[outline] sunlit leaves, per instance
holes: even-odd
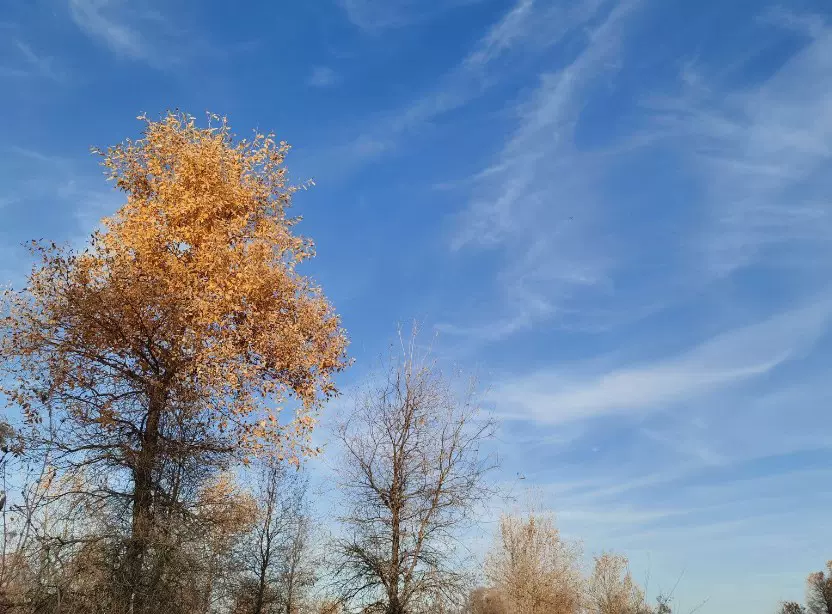
[[[312,242],[291,232],[297,220],[287,214],[294,188],[288,184],[283,162],[289,146],[266,133],[237,142],[225,120],[211,115],[208,127],[200,127],[192,116],[172,112],[156,122],[143,116],[144,136],[100,152],[107,175],[124,194],[127,202],[92,235],[88,247],[80,254],[51,244],[33,244],[39,260],[23,290],[5,292],[0,357],[8,376],[7,398],[34,423],[42,418],[44,408],[59,409],[78,425],[116,432],[119,424],[134,424],[152,395],[158,395],[167,411],[185,412],[194,422],[233,440],[242,456],[268,453],[292,456],[313,450],[307,445],[316,410],[335,390],[331,376],[345,366],[346,339],[335,312],[318,287],[296,271],[297,265],[313,255]],[[291,397],[297,400],[294,420],[280,419],[280,411]]]

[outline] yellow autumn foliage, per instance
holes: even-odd
[[[107,175],[126,196],[126,203],[93,234],[86,250],[79,253],[53,245],[34,245],[39,260],[22,291],[5,291],[0,339],[0,364],[7,374],[5,392],[10,403],[21,406],[31,421],[39,420],[45,407],[62,406],[74,424],[115,436],[147,407],[178,412],[202,428],[223,433],[244,458],[252,454],[297,454],[311,451],[308,440],[320,402],[335,393],[332,375],[346,365],[346,338],[337,315],[318,287],[295,268],[314,254],[312,242],[293,233],[296,220],[287,214],[294,188],[288,184],[283,162],[289,146],[267,134],[236,142],[226,121],[213,116],[207,127],[199,127],[192,116],[172,112],[157,122],[142,116],[144,136],[100,152]],[[299,401],[294,420],[279,420],[277,415],[290,397]]]

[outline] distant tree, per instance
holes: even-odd
[[[297,614],[306,600],[307,594],[316,579],[316,562],[312,554],[307,492],[308,482],[305,475],[271,463],[265,465],[260,472],[257,519],[253,530],[243,544],[239,558],[246,572],[239,594],[250,606],[239,605],[236,611],[242,614]]]
[[[343,614],[344,611],[343,606],[338,600],[323,600],[313,605],[310,611],[310,614]]]
[[[134,614],[160,610],[147,561],[161,522],[159,507],[167,499],[159,485],[166,458],[177,457],[218,465],[267,453],[278,459],[313,452],[308,439],[319,403],[336,391],[330,377],[345,366],[345,337],[336,314],[318,288],[295,268],[314,253],[311,242],[292,233],[295,220],[286,215],[293,194],[282,163],[288,147],[265,134],[236,143],[225,120],[203,129],[184,114],[169,114],[160,121],[147,120],[143,137],[101,152],[108,176],[126,196],[127,203],[94,234],[83,253],[49,245],[32,248],[40,258],[22,291],[4,291],[0,323],[0,379],[7,402],[20,408],[30,423],[55,418],[54,443],[61,468],[100,472],[91,496],[113,498],[124,504],[129,518],[129,532],[120,563],[125,608]],[[298,401],[294,419],[281,419],[280,409],[290,395]]]
[[[563,541],[551,518],[542,514],[529,513],[526,517],[503,515],[500,524],[500,532],[497,544],[486,562],[486,576],[504,602],[505,612],[513,614],[578,614],[582,601],[583,583],[578,565],[580,553],[578,546]]]
[[[371,613],[402,614],[433,611],[435,602],[461,602],[467,578],[455,564],[456,533],[471,517],[473,507],[488,495],[485,478],[494,461],[480,450],[482,445],[493,433],[493,423],[481,416],[474,400],[472,384],[459,393],[429,355],[416,352],[416,333],[402,343],[402,353],[389,361],[385,373],[361,395],[353,412],[337,431],[345,456],[337,463],[345,513],[339,518],[346,536],[335,543],[336,581],[345,599]]]
[[[633,580],[628,567],[628,560],[623,556],[609,553],[605,553],[595,559],[593,571],[587,583],[586,600],[586,614],[649,614],[652,610],[645,602],[643,591]]]
[[[672,614],[671,599],[670,595],[663,594],[659,594],[656,599],[656,605],[655,614]]]
[[[282,595],[283,610],[285,614],[297,614],[305,608],[308,592],[317,580],[316,562],[313,557],[310,540],[311,536],[310,518],[308,514],[301,512],[290,526],[285,545],[279,585]]]
[[[832,560],[826,563],[826,572],[821,571],[810,574],[807,580],[807,589],[806,610],[808,614],[832,614]]]
[[[778,614],[806,614],[806,609],[800,604],[796,602],[783,602],[779,610],[778,609]]]
[[[224,599],[229,591],[233,590],[228,571],[233,562],[233,555],[235,547],[255,523],[257,512],[256,502],[253,497],[238,486],[230,474],[226,473],[218,476],[200,489],[198,496],[196,512],[198,538],[191,547],[196,546],[195,559],[203,570],[201,608],[204,614],[212,613],[216,601]],[[225,583],[225,591],[218,591],[216,586]],[[185,577],[191,576],[186,570],[182,570]]]
[[[510,614],[505,598],[500,591],[494,588],[478,587],[471,591],[463,611],[467,614]]]

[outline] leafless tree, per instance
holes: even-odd
[[[475,403],[475,385],[470,381],[461,393],[453,387],[459,380],[446,377],[428,352],[417,352],[416,331],[401,345],[401,352],[387,362],[385,370],[358,398],[353,412],[336,432],[345,455],[338,465],[345,512],[340,518],[345,536],[337,542],[338,572],[335,581],[347,601],[369,613],[408,614],[429,609],[432,601],[441,598],[459,603],[465,576],[455,564],[455,535],[470,518],[477,504],[490,494],[484,478],[496,461],[480,448],[493,435],[494,421],[483,417]]]
[[[304,474],[281,465],[268,464],[261,469],[258,499],[259,517],[254,529],[245,543],[241,555],[247,575],[243,580],[237,609],[240,613],[261,614],[297,614],[305,599],[307,591],[315,581],[315,568],[310,541],[311,533],[307,496],[308,480]]]
[[[294,523],[290,525],[284,550],[283,567],[280,577],[284,609],[285,614],[297,614],[304,604],[306,593],[316,580],[315,563],[311,557],[310,538],[311,532],[309,515],[305,514],[298,514]]]
[[[800,604],[796,602],[783,602],[778,610],[778,614],[806,614],[806,609]]]

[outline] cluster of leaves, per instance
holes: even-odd
[[[126,142],[101,153],[108,175],[126,195],[128,202],[91,237],[89,247],[80,254],[52,245],[33,245],[40,259],[23,291],[5,291],[8,316],[4,317],[0,351],[10,384],[4,391],[11,403],[23,409],[31,421],[42,419],[39,409],[57,406],[80,425],[110,436],[134,421],[137,399],[140,413],[155,390],[167,407],[190,413],[187,418],[205,428],[233,435],[226,444],[246,456],[283,443],[305,452],[316,406],[335,392],[330,375],[344,367],[346,340],[334,310],[311,280],[298,274],[295,266],[314,254],[311,241],[291,233],[297,219],[286,214],[295,188],[288,186],[283,162],[288,146],[266,134],[236,143],[224,119],[216,127],[198,128],[193,117],[171,113],[159,121],[146,120],[144,139]],[[290,424],[282,423],[279,413],[289,393],[301,402],[298,413]]]

